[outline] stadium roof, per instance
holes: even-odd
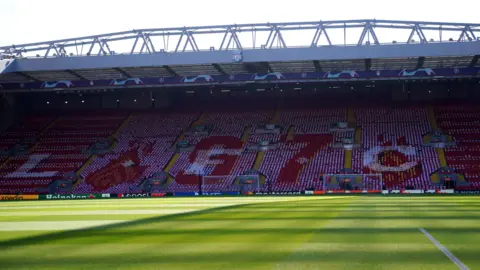
[[[479,65],[480,45],[480,24],[436,22],[373,20],[345,20],[337,21],[297,22],[186,27],[174,28],[144,29],[43,42],[5,46],[0,47],[0,53],[4,59],[11,60],[0,71],[0,82],[15,82],[111,79],[139,77],[185,76],[202,74],[221,75],[245,73],[286,72],[308,72],[351,69],[352,70],[413,69],[421,67],[437,68],[450,67],[475,67]],[[244,56],[241,62],[232,61],[232,53],[241,51]]]

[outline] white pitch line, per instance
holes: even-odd
[[[455,256],[445,247],[439,242],[427,231],[423,228],[419,228],[419,229],[432,243],[450,259],[459,269],[464,270],[469,270],[469,268]]]

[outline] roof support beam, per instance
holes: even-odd
[[[264,47],[267,48],[271,49],[272,48],[287,48],[286,44],[281,33],[280,28],[276,25],[272,25],[271,28],[269,35],[265,44]],[[274,47],[275,43],[276,42],[277,42],[277,46]]]
[[[415,24],[413,27],[409,37],[407,41],[407,45],[408,44],[412,43],[413,37],[415,33],[418,35],[420,43],[428,43],[427,39],[424,33],[423,32],[422,28],[419,24]]]
[[[38,82],[42,81],[26,73],[22,72],[15,72],[15,73],[24,77],[29,80],[37,82]]]
[[[423,68],[424,63],[425,59],[425,57],[419,57],[417,61],[416,68],[417,69]]]
[[[112,52],[109,47],[106,39],[104,39],[100,40],[99,38],[95,38],[91,44],[91,45],[88,52],[87,51],[87,55],[92,55],[93,49],[97,43],[98,46],[99,44],[99,49],[96,55],[98,56],[103,55],[108,55],[112,54]]]
[[[223,75],[228,75],[221,67],[219,64],[214,63],[214,64],[211,65],[217,70],[217,71]]]
[[[327,40],[327,41],[330,46],[332,45],[332,43],[324,26],[323,27],[323,23],[320,23],[314,35],[311,45],[311,47],[317,47],[318,45],[318,43],[323,33]]]
[[[273,71],[271,67],[268,62],[258,62],[256,63],[244,63],[244,67],[247,72],[252,73],[260,73],[258,74],[272,73]]]
[[[225,33],[219,48],[219,50],[227,50],[231,48],[233,49],[237,49],[242,50],[242,46],[239,39],[237,34],[235,28],[229,27],[228,28]],[[227,42],[227,37],[229,36],[228,40]],[[233,41],[233,45],[232,42],[232,40]],[[225,44],[226,41],[227,43]]]
[[[471,68],[475,67],[477,64],[480,57],[480,55],[475,55],[472,59],[472,60],[468,67]]]
[[[268,62],[258,62],[256,63],[244,63],[244,67],[247,72],[252,73],[260,73],[258,74],[272,73],[273,71],[271,67]]]
[[[119,72],[124,76],[127,78],[132,78],[132,77],[129,73],[124,70],[120,68],[115,68],[113,69]]]
[[[166,70],[168,71],[166,72],[168,72],[173,76],[179,76],[179,74],[173,70],[170,66],[166,65],[163,65],[165,66],[161,66]]]
[[[380,43],[374,30],[373,25],[369,22],[367,22],[364,27],[358,42],[357,44],[358,46],[362,46],[364,44],[365,38],[366,36],[367,38],[367,44],[370,44],[370,37],[372,37],[373,41],[373,42],[375,45],[379,45]]]
[[[365,20],[341,20],[268,23],[196,26],[192,27],[151,28],[119,32],[40,42],[0,46],[0,52],[8,57],[25,55],[29,56],[38,55],[44,57],[52,57],[54,53],[58,58],[71,52],[79,56],[88,54],[92,56],[112,54],[111,48],[115,48],[116,43],[123,47],[125,45],[124,41],[130,42],[128,49],[131,53],[154,53],[161,50],[172,52],[183,52],[189,50],[197,51],[214,47],[222,50],[241,49],[246,44],[252,44],[256,49],[256,37],[258,33],[269,37],[259,42],[264,49],[277,48],[287,48],[288,38],[294,38],[295,35],[284,35],[286,31],[291,32],[308,30],[312,32],[306,43],[297,45],[305,47],[317,47],[321,38],[325,40],[328,45],[344,45],[346,38],[339,35],[327,35],[333,30],[351,29],[360,30],[362,34],[357,44],[362,46],[369,42],[373,44],[380,43],[377,35],[382,33],[378,29],[389,29],[391,37],[395,37],[395,31],[399,29],[398,37],[403,36],[403,30],[411,31],[409,39],[395,39],[400,43],[411,43],[412,37],[422,43],[427,43],[426,31],[433,36],[440,36],[440,42],[451,42],[441,38],[442,33],[448,33],[448,37],[457,42],[475,42],[480,35],[480,24],[439,22],[409,21],[398,21],[369,19]],[[167,40],[171,37],[178,41],[169,49],[164,43],[162,47],[155,48],[151,38],[162,37]],[[197,40],[206,41],[197,45]],[[385,44],[391,42],[384,40]]]
[[[81,80],[87,80],[86,78],[76,72],[72,70],[66,70],[64,71],[76,77]]]
[[[469,25],[466,25],[457,41],[460,42],[465,40],[466,41],[472,41],[476,40],[476,38],[475,33],[474,33]]]
[[[155,53],[156,51],[153,43],[149,35],[147,34],[145,34],[141,31],[139,31],[136,37],[130,53],[130,54],[134,54],[139,40],[140,40],[142,41],[142,45],[139,52],[141,54],[145,52],[146,53]]]
[[[367,59],[365,59],[365,69],[366,71],[370,71],[371,69],[372,64],[372,60],[369,58]]]
[[[175,52],[185,52],[187,49],[187,47],[189,44],[193,51],[199,51],[199,48],[193,35],[192,31],[187,30],[187,28],[184,28],[177,43],[175,50]],[[180,47],[183,43],[183,49],[180,49]],[[183,38],[186,37],[186,39],[184,43]]]
[[[264,73],[262,72],[266,73],[270,73],[274,72],[272,68],[271,67],[268,62],[260,62],[259,64],[261,72]]]
[[[60,57],[64,57],[67,55],[66,51],[64,47],[59,45],[55,43],[51,43],[45,53],[44,58],[47,58],[52,50],[55,51],[54,55]]]
[[[245,63],[243,64],[245,69],[248,73],[257,73],[258,71],[255,65],[253,64],[255,63]]]

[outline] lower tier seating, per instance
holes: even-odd
[[[440,167],[438,153],[432,148],[422,146],[422,137],[433,129],[427,107],[355,107],[350,112],[340,106],[332,108],[293,103],[286,106],[281,106],[276,110],[252,104],[238,107],[229,104],[215,111],[207,104],[201,108],[179,109],[170,112],[144,111],[131,114],[124,112],[94,112],[78,114],[67,114],[57,117],[31,118],[1,134],[5,139],[4,148],[19,141],[16,137],[31,137],[30,155],[8,157],[4,154],[0,159],[0,193],[37,193],[54,180],[62,179],[67,173],[77,172],[80,180],[72,191],[76,193],[126,193],[136,191],[142,180],[165,172],[169,177],[168,185],[162,187],[162,191],[199,191],[199,183],[204,182],[204,191],[210,192],[239,190],[235,176],[247,173],[260,173],[264,191],[291,191],[309,188],[322,189],[324,176],[341,172],[349,163],[344,149],[330,147],[337,138],[359,137],[361,146],[352,151],[351,168],[355,173],[381,175],[384,187],[394,189],[409,187],[423,189],[434,188],[429,176]],[[440,106],[435,108],[436,121],[439,128],[456,139],[458,146],[445,149],[445,157],[448,165],[464,175],[474,188],[480,187],[480,137],[479,126],[480,108],[464,106]],[[115,146],[111,152],[92,156],[84,151],[96,141],[110,136],[115,139]],[[357,131],[333,133],[329,130],[331,123],[348,122],[357,124]],[[281,128],[279,134],[255,134],[257,127],[273,122]],[[262,155],[246,149],[266,140],[276,146]],[[193,145],[193,151],[175,153],[175,142],[188,141]],[[187,133],[191,128],[200,125],[211,127],[208,133]],[[375,180],[364,187],[379,189],[379,182]]]

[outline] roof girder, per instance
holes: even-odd
[[[22,56],[27,53],[42,53],[44,57],[64,57],[70,54],[79,56],[90,55],[105,55],[114,54],[113,45],[116,41],[131,40],[132,44],[129,54],[146,53],[155,53],[165,51],[178,52],[207,50],[211,47],[222,50],[243,49],[243,40],[250,35],[239,35],[239,33],[252,33],[253,44],[257,44],[256,33],[263,32],[269,33],[266,40],[260,40],[261,47],[255,47],[264,49],[279,48],[287,48],[289,40],[284,38],[283,31],[312,30],[313,36],[310,43],[303,46],[308,47],[316,47],[322,35],[326,38],[328,45],[346,45],[343,40],[332,40],[327,30],[357,28],[362,29],[362,33],[358,39],[357,46],[363,46],[371,43],[364,42],[366,37],[371,37],[374,44],[387,44],[381,42],[375,30],[380,28],[395,29],[411,29],[410,37],[406,40],[397,40],[397,42],[410,44],[415,34],[419,36],[420,42],[425,43],[429,42],[424,31],[438,31],[441,37],[441,32],[457,32],[459,36],[452,41],[463,42],[475,42],[480,35],[480,24],[437,22],[376,20],[340,20],[338,21],[320,21],[254,24],[248,24],[171,28],[145,29],[120,32],[74,38],[24,44],[5,46],[0,47],[0,52],[7,55]],[[198,45],[195,37],[208,34],[219,34],[224,36],[220,44],[211,44],[207,47]],[[152,37],[160,37],[164,39],[164,46],[169,37],[177,37],[178,39],[173,50],[166,46],[162,49],[158,49]],[[87,46],[88,50],[84,55],[82,46]],[[439,42],[450,42],[447,40],[440,40]]]

